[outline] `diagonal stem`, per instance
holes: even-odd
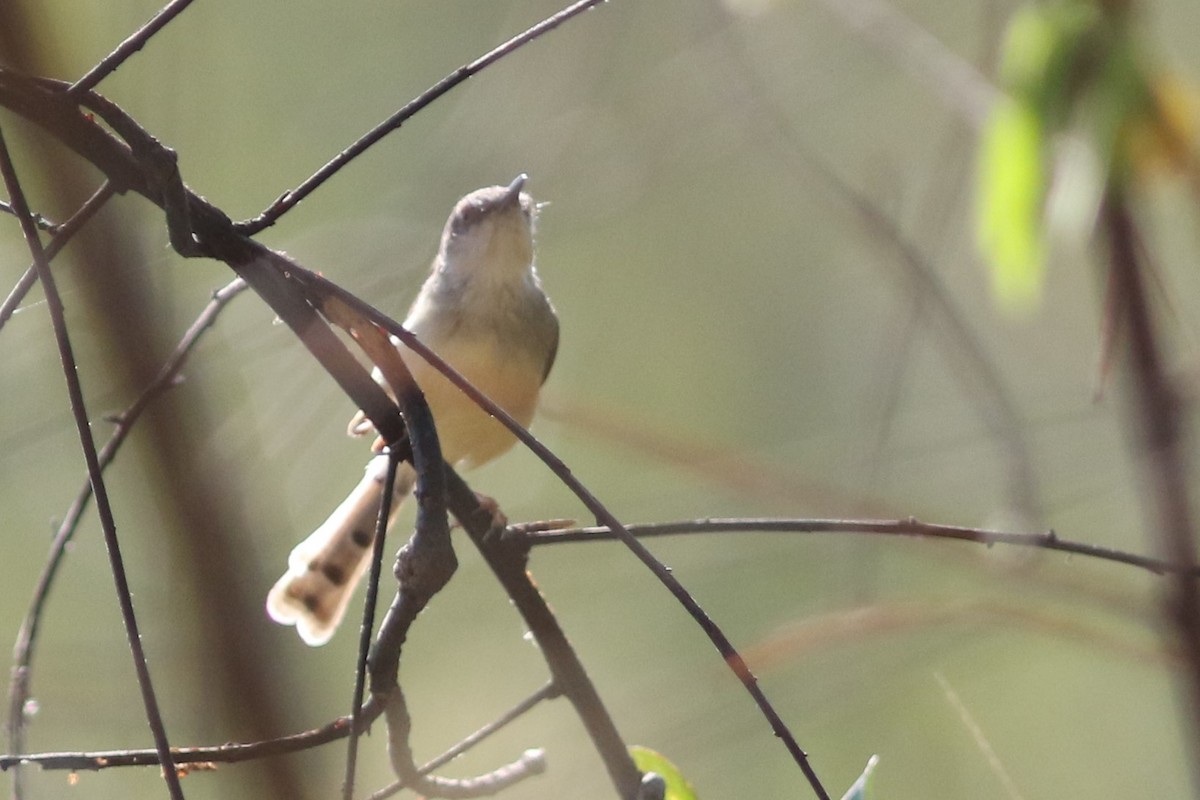
[[[350,719],[351,723],[348,739],[345,773],[342,793],[344,800],[353,799],[358,746],[367,666],[371,643],[381,575],[388,521],[393,505],[396,474],[402,456],[392,447],[388,453],[388,465],[382,486],[383,490],[376,526],[369,577],[360,632],[359,653],[357,658]]]
[[[29,695],[32,665],[43,611],[68,546],[92,497],[92,483],[86,480],[60,523],[50,547],[50,553],[36,584],[29,608],[19,630],[14,648],[14,663],[9,688],[8,745],[11,753],[18,754],[24,750],[24,707]],[[103,471],[110,465],[137,422],[153,400],[176,384],[180,372],[192,350],[228,303],[245,290],[246,284],[238,278],[213,295],[212,299],[185,334],[154,380],[129,407],[120,413],[115,431],[98,454],[100,467]],[[14,783],[20,783],[23,772],[19,765],[14,768]],[[22,793],[18,788],[14,793],[20,797]]]
[[[337,155],[297,187],[284,193],[272,206],[255,218],[237,224],[238,231],[250,236],[272,225],[282,216],[349,163],[391,132],[400,128],[406,121],[457,86],[501,59],[579,14],[606,1],[602,0],[580,0],[545,19],[471,62],[460,67],[419,95]]]
[[[140,28],[127,38],[115,49],[101,60],[72,86],[69,91],[77,95],[90,91],[129,58],[144,47],[150,38],[190,5],[193,0],[171,0]]]
[[[56,235],[45,249],[46,261],[52,260],[83,226],[115,193],[115,189],[111,181],[105,181],[100,187],[79,209],[75,214],[58,228]],[[30,265],[0,306],[0,329],[11,318],[37,279],[36,265]]]
[[[116,527],[91,430],[76,363],[65,320],[64,308],[6,145],[0,129],[0,170],[12,203],[20,219],[24,235],[44,290],[63,369],[72,412],[77,428],[102,527],[120,607],[148,722],[160,759],[170,795],[175,800],[184,800],[179,778],[172,760],[168,738],[158,705],[140,636],[116,531]]]
[[[1122,299],[1128,336],[1131,373],[1132,431],[1145,485],[1145,503],[1159,537],[1160,553],[1182,571],[1173,576],[1163,599],[1164,618],[1172,627],[1185,656],[1186,693],[1192,731],[1193,765],[1200,770],[1200,629],[1200,587],[1188,573],[1197,566],[1195,531],[1189,491],[1190,472],[1185,451],[1185,428],[1179,400],[1164,368],[1145,291],[1132,214],[1122,193],[1114,188],[1105,199],[1101,212],[1116,296]]]

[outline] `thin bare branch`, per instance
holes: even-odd
[[[130,57],[143,48],[150,38],[190,5],[193,0],[171,0],[140,28],[125,40],[70,87],[68,91],[72,94],[78,95],[93,90],[100,81],[113,72]]]
[[[388,455],[388,465],[382,486],[382,495],[376,525],[369,576],[364,603],[351,707],[351,730],[348,741],[343,790],[343,800],[353,800],[358,747],[360,733],[359,718],[365,692],[367,665],[373,634],[373,625],[376,611],[388,522],[393,504],[396,474],[400,459],[399,454],[392,448]]]
[[[494,795],[516,783],[544,772],[545,768],[544,752],[540,750],[527,750],[517,759],[486,774],[465,778],[449,778],[424,774],[413,764],[411,751],[407,745],[411,724],[403,692],[397,688],[387,696],[385,714],[389,731],[389,753],[394,770],[407,787],[423,797],[452,798],[474,798]]]
[[[559,696],[561,693],[553,682],[547,682],[543,687],[526,698],[492,722],[468,736],[440,755],[420,767],[418,771],[422,775],[427,775],[461,755],[525,714],[542,702]],[[400,780],[371,794],[366,800],[384,800],[409,787]]]
[[[60,228],[61,224],[48,219],[39,213],[31,212],[35,224],[38,229],[52,234],[56,234]],[[11,203],[0,201],[0,213],[6,214],[16,217],[16,212]]]
[[[1200,577],[1200,567],[1179,565],[1173,562],[1114,549],[1059,538],[1054,531],[1039,533],[1018,533],[971,527],[925,523],[911,517],[897,520],[869,520],[786,518],[718,518],[629,525],[625,529],[639,538],[688,534],[750,532],[811,533],[848,533],[942,539],[971,542],[989,547],[1000,544],[1049,550],[1135,566],[1159,575],[1178,575],[1192,581]],[[506,534],[527,540],[531,546],[600,540],[610,540],[618,538],[604,526],[556,530],[539,530],[515,526]]]
[[[106,181],[97,190],[66,222],[55,226],[54,238],[47,244],[45,251],[47,261],[52,260],[83,226],[115,194],[111,181]],[[31,264],[0,306],[0,330],[15,312],[37,279],[36,266]]]
[[[1200,750],[1200,586],[1190,577],[1197,568],[1195,525],[1189,488],[1193,478],[1185,445],[1185,422],[1177,392],[1165,370],[1144,282],[1145,268],[1139,257],[1135,222],[1122,192],[1112,187],[1101,208],[1101,223],[1106,239],[1115,295],[1124,306],[1122,317],[1128,336],[1129,367],[1132,372],[1130,422],[1131,443],[1145,482],[1145,507],[1157,534],[1159,551],[1175,568],[1176,579],[1172,581],[1163,596],[1163,612],[1185,655],[1186,696],[1191,726],[1193,754]],[[1193,765],[1200,771],[1200,758],[1192,758]]]
[[[36,584],[29,608],[19,630],[14,648],[14,663],[8,692],[9,706],[7,724],[9,753],[20,754],[24,749],[25,705],[30,695],[33,659],[43,610],[63,558],[92,496],[92,483],[86,480],[63,518],[54,536],[46,562]],[[107,469],[144,411],[156,397],[176,385],[178,377],[189,356],[204,334],[215,322],[221,311],[237,296],[248,287],[239,277],[216,293],[182,338],[156,378],[133,403],[116,417],[116,429],[97,456],[101,471]]]
[[[274,224],[277,220],[345,166],[387,135],[401,127],[406,121],[457,86],[517,50],[574,17],[607,0],[580,0],[552,15],[480,57],[447,75],[337,155],[297,187],[284,193],[270,207],[253,219],[237,223],[236,230],[247,235],[252,235]]]
[[[169,741],[153,687],[140,636],[116,531],[116,526],[99,462],[73,351],[65,321],[65,313],[57,287],[2,133],[0,131],[0,172],[21,224],[25,238],[46,296],[71,406],[101,522],[118,599],[148,723],[158,751],[169,793],[174,800],[184,800],[178,776],[171,760]]]
[[[351,717],[338,718],[321,727],[300,733],[252,743],[226,743],[221,745],[175,748],[171,752],[176,764],[239,763],[304,751],[337,741],[348,736],[352,728]],[[135,750],[0,755],[0,772],[22,765],[35,765],[45,770],[94,771],[116,768],[159,765],[158,753],[154,750]],[[491,722],[479,729],[421,767],[423,775],[448,763],[527,713],[542,702],[559,696],[561,692],[550,682]],[[359,728],[360,733],[383,713],[382,703],[369,700],[361,709]],[[392,796],[405,787],[393,783],[371,796],[371,800]]]
[[[350,717],[339,717],[326,725],[301,733],[253,743],[228,743],[214,746],[173,748],[171,752],[174,764],[237,763],[303,751],[344,738],[349,734],[351,726]],[[160,765],[161,761],[156,749],[48,753],[0,756],[0,772],[22,764],[36,765],[45,770],[96,771],[113,768]],[[368,701],[361,714],[362,724],[365,728],[382,714],[382,705]]]
[[[578,656],[528,570],[528,548],[523,542],[506,539],[494,514],[481,506],[477,497],[453,469],[447,466],[448,502],[452,512],[476,545],[534,638],[551,674],[554,684],[573,706],[604,763],[620,797],[629,800],[638,796],[641,776],[630,756],[626,745]]]

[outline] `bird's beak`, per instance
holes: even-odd
[[[523,173],[517,176],[509,185],[502,200],[501,205],[506,206],[513,206],[518,205],[521,192],[528,178],[527,174]]]

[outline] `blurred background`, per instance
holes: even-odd
[[[877,5],[813,0],[612,1],[569,23],[446,95],[338,175],[259,238],[400,319],[420,285],[447,213],[458,196],[525,171],[540,202],[538,268],[563,320],[561,346],[534,431],[626,523],[724,516],[891,517],[1036,531],[1137,552],[1155,552],[1127,449],[1121,366],[1099,400],[1103,280],[1086,247],[1056,251],[1042,304],[1020,317],[998,310],[974,242],[971,187],[978,130],[968,110],[984,96],[897,52],[931,43],[990,77],[1011,3],[986,0],[897,0],[884,6],[912,24],[867,23]],[[737,534],[653,540],[651,547],[741,648],[832,794],[838,797],[877,753],[877,798],[1181,797],[1189,792],[1191,744],[1156,607],[1162,581],[1130,567],[1019,549],[847,535]],[[349,709],[356,638],[349,625],[325,648],[311,649],[266,618],[261,604],[292,548],[358,481],[367,446],[343,434],[354,408],[260,300],[247,293],[231,305],[107,475],[150,663],[173,744],[212,744],[251,737],[256,721],[238,717],[239,692],[274,703],[278,735],[321,725]],[[184,181],[234,218],[251,217],[429,84],[561,7],[545,0],[259,3],[198,1],[98,88],[179,154]],[[810,796],[801,775],[699,629],[622,546],[595,543],[537,549],[530,565],[627,740],[666,753],[706,798]],[[233,277],[224,264],[176,257],[157,208],[132,195],[115,199],[92,225],[97,234],[56,262],[96,436],[135,395],[136,364],[159,364],[214,291]],[[43,298],[37,289],[0,334],[0,639],[16,635],[54,528],[85,476]],[[34,668],[31,752],[150,747],[95,513],[82,524],[49,602]],[[544,666],[489,572],[462,537],[459,573],[415,626],[402,663],[418,759],[431,758],[544,683]],[[73,81],[156,11],[153,0],[10,0],[29,28],[9,28],[7,60]],[[548,773],[508,791],[508,798],[612,797],[606,775],[569,705],[555,701],[441,772],[459,777],[489,770],[530,747],[548,747]],[[1141,210],[1160,275],[1157,308],[1173,370],[1197,368],[1197,212],[1185,187],[1162,181],[1145,191]],[[516,452],[465,477],[516,520],[587,517],[578,503],[530,453]],[[37,210],[61,219],[79,202],[55,189],[55,171],[72,169],[85,193],[99,178],[6,112],[0,116]],[[1200,4],[1168,0],[1145,6],[1144,37],[1162,63],[1195,84]],[[190,798],[261,797],[280,773],[252,763],[186,778]],[[345,752],[341,743],[275,761],[311,798],[336,796]],[[82,774],[72,792],[94,799],[165,796],[153,768]],[[29,263],[16,223],[0,219],[0,284],[9,288]],[[359,786],[368,791],[391,781],[381,728],[362,743]],[[31,773],[33,797],[62,796],[66,773]],[[239,654],[268,671],[266,685],[239,684]],[[127,316],[150,319],[158,338],[130,342]],[[208,525],[233,540],[232,548],[206,554]],[[220,628],[236,630],[248,649],[222,653]],[[137,314],[113,308],[112,291]]]

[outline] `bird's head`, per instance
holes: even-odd
[[[447,221],[443,234],[439,259],[441,267],[472,276],[483,274],[498,278],[528,271],[533,261],[533,237],[537,206],[529,195],[522,190],[528,177],[522,173],[507,186],[491,186],[474,191],[459,201]]]

